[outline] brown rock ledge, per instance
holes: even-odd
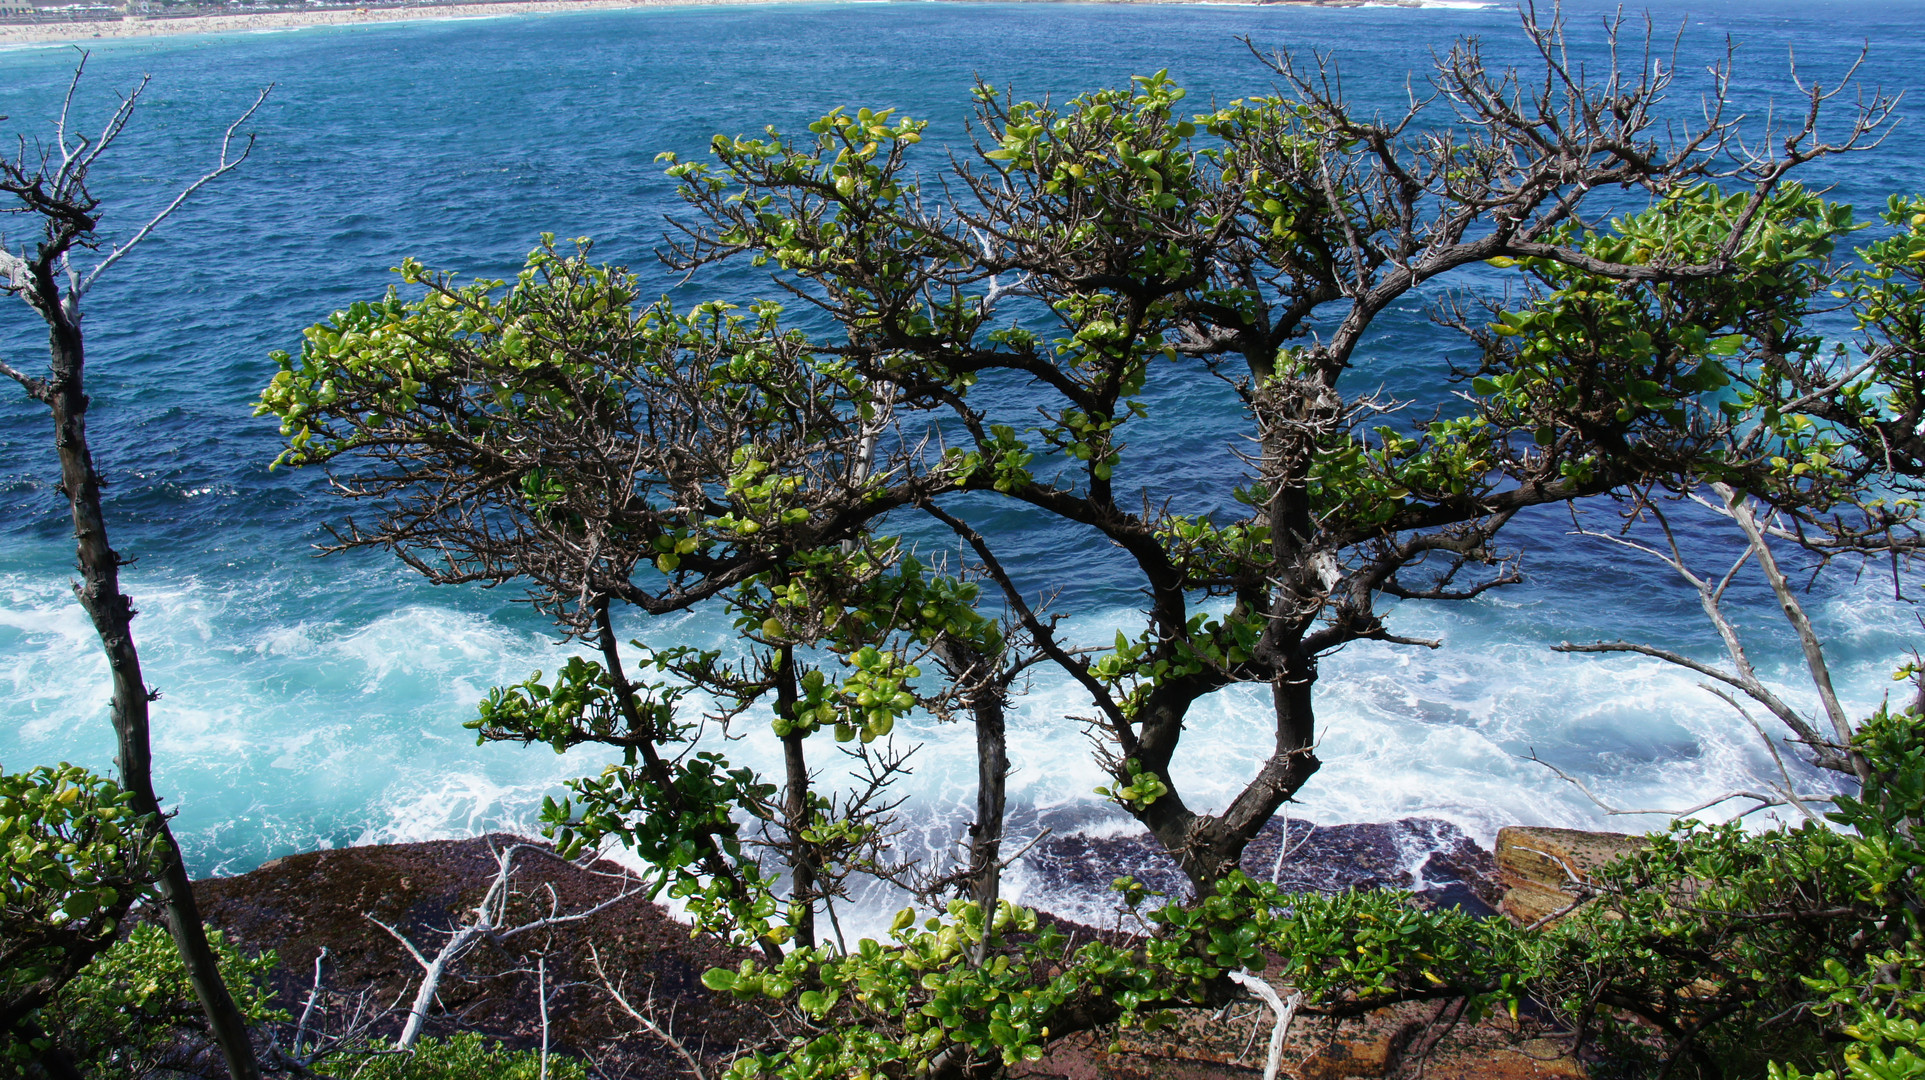
[[[207,920],[247,951],[274,950],[281,960],[275,982],[281,1006],[298,1015],[312,987],[316,956],[327,947],[322,982],[337,1026],[354,1004],[394,1010],[375,1030],[393,1037],[421,974],[418,966],[374,918],[395,927],[429,955],[479,899],[497,872],[493,851],[524,839],[500,834],[480,838],[310,852],[275,860],[245,875],[196,883]],[[660,1039],[643,1033],[615,1008],[588,959],[590,944],[635,1004],[653,996],[675,1032],[714,1066],[739,1043],[761,1041],[777,1033],[764,1015],[708,992],[698,981],[704,969],[737,962],[741,955],[710,939],[696,939],[657,904],[631,897],[579,924],[476,948],[443,987],[428,1033],[470,1029],[524,1048],[540,1042],[535,962],[547,963],[552,1040],[557,1050],[594,1057],[612,1075],[666,1079],[687,1076],[681,1062]],[[1498,880],[1511,888],[1504,910],[1519,918],[1510,896],[1529,888],[1557,894],[1556,887],[1628,848],[1634,838],[1543,829],[1508,829],[1501,832],[1494,876],[1489,855],[1440,823],[1416,819],[1383,825],[1328,827],[1285,861],[1294,888],[1412,887],[1415,865],[1427,892],[1445,885],[1487,897]],[[1171,1031],[1071,1037],[1024,1071],[1039,1080],[1253,1080],[1261,1075],[1270,1016],[1251,1002],[1218,1017],[1191,1013]],[[1411,1004],[1341,1025],[1299,1020],[1286,1047],[1284,1074],[1294,1080],[1388,1077],[1410,1071],[1407,1049],[1430,1042],[1434,1006]],[[1427,1054],[1422,1074],[1430,1080],[1582,1077],[1583,1067],[1563,1054],[1559,1041],[1501,1020],[1454,1030]],[[580,869],[543,850],[521,853],[511,921],[586,909],[621,890],[620,869],[607,863]],[[1269,877],[1279,834],[1251,859]],[[1065,863],[1101,853],[1064,851]],[[1440,893],[1425,900],[1463,903]]]
[[[1597,868],[1643,847],[1642,838],[1625,834],[1533,827],[1506,827],[1498,832],[1495,857],[1498,880],[1507,888],[1499,909],[1521,925],[1533,925],[1574,907],[1580,896],[1570,885],[1589,882]]]
[[[366,991],[366,1008],[394,1007],[375,1033],[396,1036],[422,971],[401,945],[368,916],[398,929],[431,958],[451,927],[478,902],[497,872],[493,850],[528,840],[499,834],[474,839],[349,848],[297,854],[272,861],[247,874],[195,883],[206,920],[247,952],[274,950],[281,961],[275,980],[280,1005],[298,1016],[313,984],[315,958],[324,945],[323,986],[335,992],[329,1025],[344,1023],[356,997]],[[546,959],[552,1041],[563,1052],[593,1055],[637,1078],[685,1077],[681,1063],[661,1040],[644,1034],[616,1010],[589,961],[590,945],[637,1006],[650,996],[673,1007],[673,1029],[694,1051],[706,1046],[714,1060],[743,1040],[765,1039],[771,1030],[761,1015],[708,992],[699,982],[702,971],[740,958],[712,939],[695,938],[658,905],[635,897],[559,930],[531,932],[502,945],[483,942],[444,980],[426,1032],[434,1035],[467,1028],[524,1048],[540,1044],[536,962]],[[621,868],[605,863],[583,870],[543,850],[521,852],[515,864],[511,925],[549,913],[551,903],[563,914],[587,909],[621,891]]]

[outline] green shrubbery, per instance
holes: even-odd
[[[1850,934],[1844,948],[1798,959],[1814,1022],[1845,1043],[1837,1061],[1814,1075],[1802,1072],[1796,1063],[1771,1066],[1771,1080],[1915,1080],[1925,1076],[1925,950],[1919,936],[1921,905],[1919,874],[1925,855],[1917,831],[1925,819],[1925,724],[1915,712],[1896,717],[1882,711],[1861,732],[1859,744],[1874,767],[1873,781],[1858,799],[1841,800],[1835,818],[1857,834],[1822,843],[1840,850],[1836,867],[1837,895],[1825,899],[1849,905],[1854,912],[1840,929]]]
[[[1786,1078],[1806,1075],[1799,1070],[1836,1068],[1868,1053],[1887,1053],[1897,1029],[1866,1024],[1872,1013],[1903,1022],[1925,1003],[1902,992],[1919,976],[1917,872],[1925,853],[1910,831],[1925,807],[1925,721],[1917,714],[1880,712],[1864,725],[1856,744],[1871,766],[1872,780],[1858,798],[1841,797],[1829,821],[1750,835],[1737,826],[1681,822],[1598,875],[1596,899],[1543,935],[1532,978],[1537,995],[1623,1058],[1683,1056],[1700,1075],[1760,1076],[1770,1069]],[[1840,1060],[1840,1047],[1863,1039]]]
[[[47,1045],[38,1014],[95,956],[114,942],[129,908],[148,893],[157,874],[162,840],[129,807],[131,796],[111,781],[65,763],[16,774],[0,772],[0,1069],[16,1068],[45,1051]]]
[[[345,1060],[328,1071],[358,1080],[541,1080],[540,1054],[532,1051],[517,1051],[489,1042],[477,1033],[462,1032],[445,1039],[422,1039],[411,1052],[378,1053],[350,1064]],[[547,1068],[547,1080],[586,1080],[587,1073],[580,1060],[550,1055]]]
[[[866,941],[846,956],[827,948],[796,951],[773,967],[753,962],[708,973],[711,990],[789,1001],[823,1026],[823,1032],[736,1061],[734,1076],[813,1080],[850,1075],[908,1075],[949,1058],[1009,1065],[1039,1057],[1054,1032],[1114,1024],[1154,1028],[1174,1009],[1223,1003],[1231,970],[1273,968],[1272,979],[1303,993],[1308,1015],[1351,1016],[1401,1001],[1467,998],[1470,1019],[1534,1002],[1565,1023],[1579,1045],[1598,1048],[1628,1075],[1773,1076],[1775,1080],[1890,1080],[1925,1077],[1925,952],[1918,943],[1920,844],[1911,830],[1925,815],[1925,716],[1882,711],[1865,724],[1857,743],[1874,777],[1859,798],[1842,798],[1826,823],[1749,834],[1737,826],[1681,822],[1597,875],[1587,903],[1541,931],[1449,910],[1421,911],[1402,893],[1288,894],[1235,873],[1203,902],[1140,911],[1147,893],[1125,878],[1117,886],[1152,934],[1129,946],[1090,941],[1065,955],[1065,936],[1005,902],[990,919],[976,905],[952,901],[945,916],[919,922],[911,910],[898,917],[889,944]],[[988,935],[991,960],[971,966],[972,946]]]
[[[207,1046],[204,1017],[190,985],[176,945],[163,926],[143,923],[99,956],[42,1011],[42,1024],[69,1056],[91,1076],[127,1080],[151,1076],[171,1063],[184,1063]],[[216,931],[208,934],[226,981],[250,1027],[289,1019],[285,1012],[274,1008],[267,980],[278,960],[272,952],[250,957],[238,951]]]

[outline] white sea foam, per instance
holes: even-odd
[[[89,622],[61,581],[0,580],[0,685],[7,700],[3,714],[14,723],[13,741],[34,745],[60,744],[73,724],[75,708],[103,716],[110,695],[107,664]],[[9,761],[8,743],[0,741],[0,761]],[[85,757],[82,753],[68,751],[71,757]]]
[[[540,798],[611,759],[606,753],[476,745],[462,725],[488,687],[555,668],[566,654],[539,625],[415,600],[350,609],[318,600],[315,581],[214,587],[193,579],[136,583],[148,680],[165,691],[154,713],[159,786],[179,796],[177,829],[199,870],[238,871],[288,850],[535,829]],[[1599,798],[1623,807],[1675,807],[1770,776],[1771,762],[1753,732],[1689,673],[1652,661],[1553,654],[1521,621],[1535,616],[1507,602],[1397,612],[1399,632],[1444,640],[1442,650],[1359,644],[1325,660],[1318,685],[1321,769],[1290,809],[1293,818],[1326,824],[1427,816],[1447,819],[1487,844],[1498,827],[1518,821],[1585,828],[1657,824],[1659,819],[1613,819],[1530,755],[1583,779]],[[0,758],[11,767],[62,758],[109,767],[105,667],[91,628],[58,580],[0,574]],[[1101,837],[1133,832],[1135,825],[1091,792],[1105,781],[1078,717],[1091,711],[1086,694],[1071,680],[1039,670],[1014,705],[1009,729],[1011,836],[1030,837],[1042,826]],[[899,852],[941,870],[974,812],[973,730],[924,718],[899,725],[897,745],[915,748]],[[1172,772],[1192,808],[1220,810],[1257,768],[1270,746],[1274,720],[1263,688],[1236,687],[1198,703]],[[1875,707],[1914,621],[1871,581],[1813,599],[1812,612],[1832,638],[1836,673],[1857,712]],[[740,717],[728,741],[712,730],[704,743],[737,763],[779,776],[782,755],[762,716]],[[624,628],[655,643],[727,647],[732,632],[724,618],[684,616]],[[1062,626],[1065,641],[1100,644],[1139,617],[1122,609],[1085,612]],[[1802,704],[1799,658],[1786,640],[1772,639],[1758,657],[1764,675]],[[864,932],[902,899],[877,889],[843,914],[845,932]],[[814,751],[825,788],[846,782],[853,764],[824,745]],[[331,585],[342,597],[398,587],[392,574]],[[1020,866],[1010,873],[1009,895],[1020,898],[1034,883]],[[404,587],[398,597],[442,595]]]

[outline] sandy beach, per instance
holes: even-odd
[[[0,25],[0,48],[12,45],[81,43],[96,39],[167,36],[276,30],[321,26],[372,24],[414,20],[477,18],[703,4],[767,3],[772,0],[538,0],[534,2],[504,2],[273,12],[164,18],[130,18],[110,20]]]
[[[536,0],[532,2],[502,2],[273,12],[164,18],[130,17],[126,19],[24,24],[0,24],[0,48],[25,45],[80,43],[101,39],[263,31],[322,26],[370,24],[429,19],[479,18],[655,7],[783,2],[779,0]],[[1147,0],[1151,2],[1186,2],[1182,0]],[[1324,6],[1350,6],[1341,3]],[[1239,0],[1214,0],[1219,3]],[[1293,0],[1314,3],[1318,0]]]
[[[781,2],[777,0],[535,0],[531,2],[503,2],[272,12],[163,18],[132,17],[116,20],[0,25],[0,45],[83,43],[95,39],[229,33],[325,26],[372,24],[415,20],[479,18],[653,7]]]

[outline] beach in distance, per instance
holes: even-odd
[[[779,2],[785,0],[524,0],[499,0],[485,3],[313,8],[303,10],[259,11],[172,17],[126,18],[24,23],[0,23],[0,47],[89,41],[95,39],[270,31],[309,27],[364,24],[412,20],[480,18],[668,6],[708,6]],[[1358,6],[1358,0],[1125,0],[1140,3],[1178,3],[1289,4],[1305,6]]]

